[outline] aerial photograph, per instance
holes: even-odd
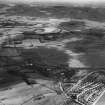
[[[105,105],[105,0],[0,0],[0,105]]]

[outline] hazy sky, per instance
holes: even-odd
[[[29,3],[34,2],[51,2],[49,1],[54,2],[66,2],[71,3],[75,3],[79,4],[77,3],[82,4],[80,3],[84,4],[85,2],[85,4],[90,3],[88,4],[95,3],[101,3],[105,2],[105,0],[0,0],[0,1],[5,2],[9,2],[7,1],[11,2],[15,2],[13,3],[18,2],[23,2],[27,3],[31,2]]]

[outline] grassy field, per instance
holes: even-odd
[[[50,48],[42,47],[38,47],[40,48],[36,48],[27,50],[23,50],[22,53],[23,58],[27,60],[30,59],[34,62],[47,64],[50,65],[56,65],[63,64],[67,64],[67,62],[69,58],[70,57],[66,54],[65,53],[65,52],[57,50],[56,48]]]

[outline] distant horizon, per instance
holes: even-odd
[[[105,0],[60,0],[62,1],[56,0],[0,0],[0,3],[6,4],[11,3],[15,4],[16,2],[16,4],[19,3],[20,4],[21,3],[28,4],[32,3],[41,4],[46,4],[46,6],[48,2],[49,6],[51,4],[61,4],[74,5],[78,5],[83,6],[87,5],[100,6],[100,5],[103,6],[101,5],[105,6],[104,3],[105,5]]]

